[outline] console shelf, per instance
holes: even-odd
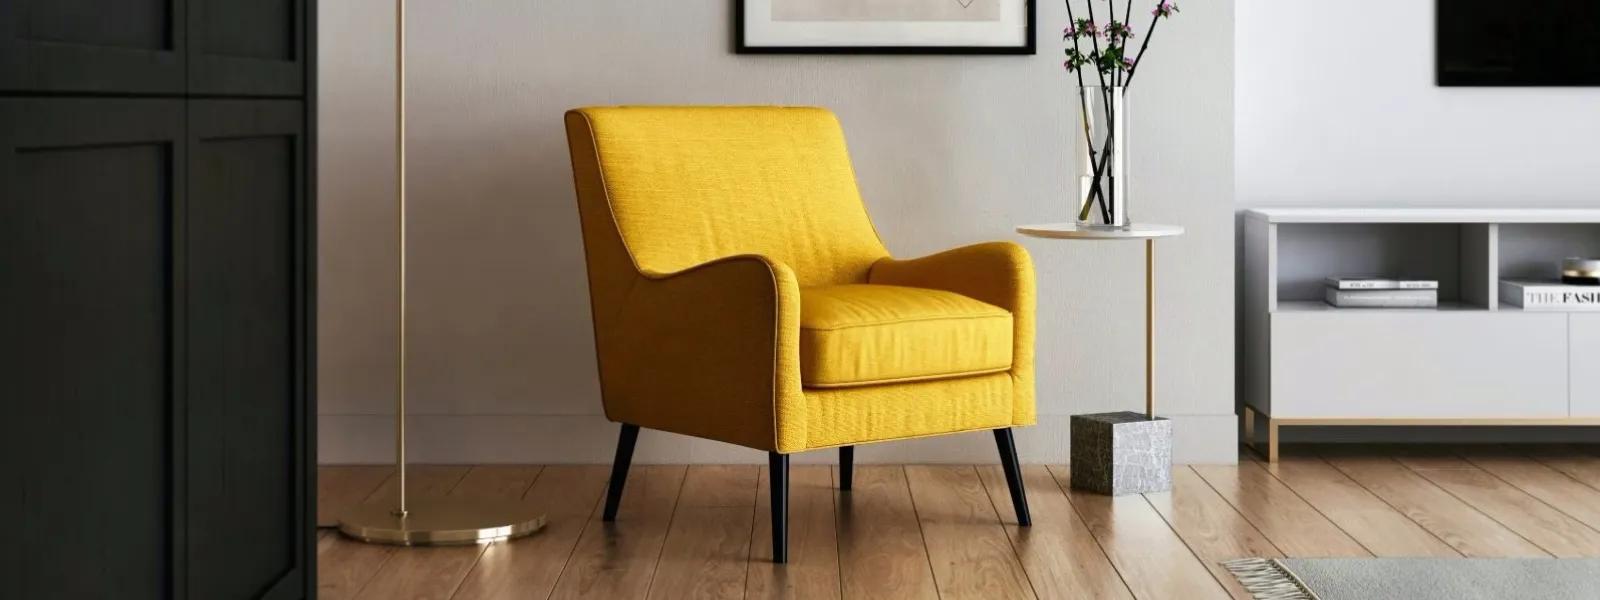
[[[1276,461],[1279,426],[1402,425],[1600,425],[1600,385],[1576,376],[1569,366],[1600,362],[1600,313],[1537,312],[1499,306],[1498,283],[1502,278],[1557,278],[1561,257],[1600,255],[1600,210],[1538,209],[1253,209],[1246,213],[1241,277],[1240,372],[1247,435],[1253,443],[1256,413],[1267,418],[1267,456]],[[1335,308],[1321,301],[1325,276],[1365,273],[1392,274],[1440,281],[1440,308]]]

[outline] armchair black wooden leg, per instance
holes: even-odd
[[[853,464],[854,446],[843,446],[839,448],[840,455],[839,462],[840,478],[839,489],[843,491],[849,491],[852,489],[853,473]]]
[[[607,489],[607,496],[602,520],[608,522],[614,521],[618,510],[639,431],[639,427],[635,425],[622,424],[609,485]]]
[[[1031,526],[1031,517],[1027,503],[1020,466],[1011,429],[1007,428],[993,430],[1017,520],[1020,526]]]
[[[789,456],[770,451],[769,459],[773,558],[774,563],[783,564],[788,562],[788,527],[789,469]]]

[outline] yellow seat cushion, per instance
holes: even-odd
[[[1013,411],[1016,402],[1015,379],[1009,372],[999,372],[994,374],[874,386],[804,389],[807,419],[807,447],[813,449],[1015,426]]]
[[[999,307],[949,291],[886,285],[848,284],[801,289],[800,331],[801,377],[803,386],[816,388],[843,387],[946,378],[1004,371],[1012,366],[1013,314]]]

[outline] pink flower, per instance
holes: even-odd
[[[1158,17],[1170,17],[1172,13],[1179,12],[1177,5],[1171,2],[1163,1],[1152,11],[1151,15]]]

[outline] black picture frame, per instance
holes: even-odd
[[[1025,44],[1020,46],[752,46],[747,43],[744,29],[746,0],[731,0],[733,5],[733,49],[735,54],[767,55],[800,54],[868,55],[1037,55],[1037,15],[1036,0],[1025,0],[1026,27]]]
[[[1435,84],[1441,87],[1600,87],[1600,7],[1589,0],[1530,0],[1522,10],[1506,12],[1496,0],[1434,0],[1434,58]]]

